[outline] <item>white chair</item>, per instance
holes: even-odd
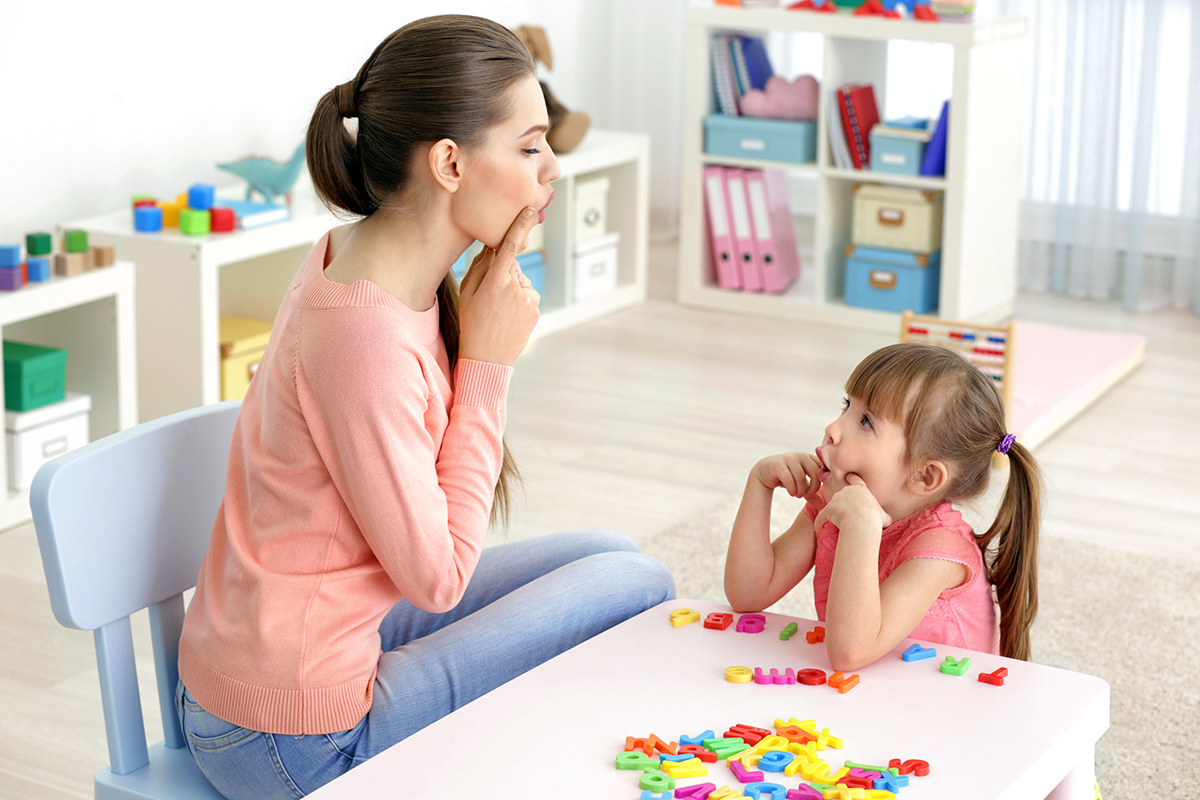
[[[175,708],[178,647],[184,613],[183,592],[194,586],[224,490],[229,445],[240,402],[231,401],[169,415],[104,438],[46,463],[33,478],[30,501],[54,616],[63,626],[94,632],[110,766],[94,775],[96,800],[147,798],[178,800],[220,800],[187,751]],[[130,616],[143,608],[149,609],[159,705],[162,713],[164,740],[148,748],[137,681]]]

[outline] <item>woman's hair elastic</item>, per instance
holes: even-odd
[[[996,451],[1002,454],[1007,455],[1016,438],[1014,434],[1006,434],[996,448]]]
[[[342,117],[354,117],[356,114],[354,100],[354,88],[351,82],[346,82],[336,87],[333,91],[336,104],[339,112]]]

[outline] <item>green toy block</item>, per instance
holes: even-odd
[[[40,256],[49,255],[52,250],[52,239],[51,234],[43,232],[34,232],[26,235],[26,247],[27,255],[32,256]]]
[[[62,400],[65,396],[65,371],[67,360],[67,350],[5,340],[3,344],[5,406],[8,411],[27,411]]]
[[[181,233],[189,235],[204,235],[210,232],[210,213],[206,210],[185,209],[180,212],[179,226]]]
[[[965,657],[957,660],[951,656],[947,656],[940,668],[942,673],[960,676],[964,675],[969,667],[971,661],[969,657]]]
[[[80,253],[87,252],[89,248],[87,232],[82,230],[67,230],[64,234],[64,248],[67,253]]]

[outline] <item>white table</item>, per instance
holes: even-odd
[[[763,685],[725,681],[725,667],[816,668],[831,674],[824,644],[809,644],[804,635],[818,623],[767,613],[764,633],[738,633],[735,624],[722,631],[702,627],[709,612],[729,612],[728,606],[678,599],[656,607],[586,642],[436,722],[311,795],[318,800],[370,797],[564,797],[638,800],[640,772],[615,769],[615,759],[628,737],[656,735],[671,742],[711,729],[719,736],[736,723],[771,729],[776,718],[810,720],[845,742],[842,750],[822,750],[822,757],[836,768],[846,760],[886,766],[891,758],[927,760],[931,771],[900,791],[901,798],[1082,798],[1092,799],[1095,743],[1108,727],[1109,686],[1100,678],[935,644],[937,658],[907,662],[900,657],[912,640],[858,673],[861,682],[844,695],[827,685]],[[709,767],[709,776],[679,779],[679,788],[706,782],[741,787],[723,760]],[[946,656],[972,659],[965,676],[945,675],[938,669]],[[700,611],[702,621],[679,627],[670,625],[670,612],[681,607]],[[978,674],[1008,668],[1003,687],[979,682]],[[765,779],[796,790],[801,778],[765,773]],[[779,632],[792,620],[799,628],[789,641],[780,641]]]

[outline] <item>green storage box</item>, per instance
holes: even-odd
[[[65,370],[67,359],[67,350],[4,340],[3,347],[5,405],[7,410],[28,411],[63,400],[65,396]]]

